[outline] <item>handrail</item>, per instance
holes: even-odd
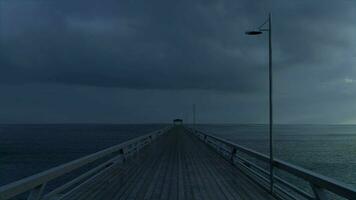
[[[50,181],[68,173],[78,169],[86,165],[117,152],[121,152],[121,156],[126,154],[133,153],[130,151],[138,152],[139,148],[149,143],[157,137],[163,134],[168,131],[171,127],[169,126],[162,129],[140,136],[119,144],[100,151],[83,157],[62,165],[58,166],[37,174],[28,177],[1,187],[0,188],[0,200],[11,198],[28,191],[35,190],[44,190],[39,186],[43,186]],[[43,196],[40,193],[39,196]]]
[[[356,188],[336,180],[323,175],[318,174],[309,170],[286,162],[279,159],[273,159],[273,167],[293,175],[302,179],[308,182],[311,186],[315,196],[311,198],[320,199],[326,199],[325,190],[329,191],[341,197],[349,199],[356,199]],[[189,129],[191,132],[207,143],[212,140],[215,140],[215,146],[217,142],[221,143],[231,148],[231,152],[225,148],[225,153],[231,153],[230,158],[235,157],[239,158],[237,155],[239,151],[260,161],[267,163],[269,162],[269,157],[266,155],[253,150],[234,143],[225,139],[212,135],[203,132],[198,130]],[[292,188],[297,186],[293,186],[288,181],[286,185],[282,182],[286,180],[279,181],[281,183],[286,187],[290,189],[299,194],[301,194],[300,188]],[[275,176],[274,178],[278,180],[279,177]],[[221,145],[217,148],[222,149]],[[264,173],[270,173],[265,171]],[[303,197],[306,194],[302,194]],[[256,171],[253,172],[256,173]]]

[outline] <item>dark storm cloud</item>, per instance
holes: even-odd
[[[106,1],[100,4],[96,1],[76,1],[52,2],[35,0],[31,2],[18,1],[2,3],[3,33],[1,63],[3,71],[1,79],[2,83],[51,82],[70,84],[147,89],[194,89],[237,90],[243,92],[258,89],[259,74],[258,63],[251,62],[251,54],[242,49],[247,46],[241,42],[245,26],[237,26],[250,20],[245,14],[254,9],[261,10],[263,6],[258,4],[249,7],[242,3],[207,1],[194,2],[188,1],[167,2],[163,1],[153,3],[145,1]],[[12,11],[16,11],[22,15],[14,15]]]
[[[27,121],[21,113],[24,107],[34,106],[33,111],[29,110],[29,116],[39,110],[45,111],[43,118],[59,121],[111,121],[119,120],[143,121],[150,119],[160,121],[172,116],[163,115],[157,110],[165,110],[180,116],[184,109],[189,110],[192,102],[199,102],[202,116],[208,122],[265,122],[267,115],[267,35],[256,37],[245,36],[244,32],[261,24],[266,18],[268,12],[272,11],[273,20],[274,86],[276,123],[334,123],[356,121],[356,107],[352,106],[356,95],[356,46],[355,31],[356,7],[353,1],[343,0],[303,0],[253,1],[249,0],[203,1],[117,1],[111,0],[101,1],[93,0],[81,1],[13,0],[0,2],[1,29],[0,82],[8,93],[18,93],[1,100],[8,113],[15,115],[7,121]],[[88,89],[90,98],[103,97],[100,109],[89,111],[96,105],[96,101],[86,103],[87,93],[75,92]],[[57,89],[59,94],[40,95],[48,92],[49,88]],[[149,100],[145,107],[140,106],[141,99]],[[45,104],[33,103],[39,96]],[[72,104],[63,100],[64,96],[70,96]],[[52,112],[63,113],[57,117],[50,116]],[[150,112],[161,117],[144,116]],[[23,92],[28,98],[18,100]],[[120,105],[116,114],[111,111],[116,109],[116,103]],[[139,116],[132,114],[132,110],[140,112]],[[58,107],[47,106],[46,102],[52,103]],[[72,90],[71,94],[66,94],[65,90]]]
[[[284,53],[280,56],[285,61],[278,64],[314,64],[317,66],[327,62],[333,54],[341,50],[347,51],[352,47],[354,38],[350,37],[353,33],[353,23],[356,11],[352,1],[280,1],[274,8],[276,14],[275,19],[275,40],[279,51]],[[283,19],[278,19],[279,16]]]

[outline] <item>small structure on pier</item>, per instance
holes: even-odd
[[[173,122],[174,127],[175,126],[182,125],[183,124],[183,120],[181,119],[174,119]]]

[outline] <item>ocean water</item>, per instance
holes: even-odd
[[[138,136],[164,127],[166,125],[113,125],[109,124],[103,125],[91,124],[93,125],[83,124],[63,125],[58,124],[54,125],[0,125],[0,186],[43,171],[48,169],[98,151],[125,141]]]
[[[297,165],[356,187],[356,125],[276,125],[274,128],[273,148],[275,157],[293,164]],[[236,143],[258,151],[265,154],[269,155],[269,149],[268,126],[264,125],[199,125],[197,128],[208,133],[228,139]]]
[[[122,142],[135,137],[161,128],[166,125],[89,125],[78,124],[74,125],[0,125],[0,185],[6,184],[91,153]],[[274,136],[274,147],[275,157],[303,167],[352,185],[356,187],[356,126],[350,125],[276,125]],[[225,138],[263,153],[268,154],[268,126],[262,125],[198,125],[197,128],[206,132]]]

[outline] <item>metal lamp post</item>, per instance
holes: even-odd
[[[273,113],[272,88],[273,90],[272,83],[272,44],[271,39],[272,30],[271,17],[271,13],[269,13],[268,18],[266,21],[255,30],[249,31],[246,32],[247,35],[259,35],[263,33],[264,32],[268,32],[269,60],[269,139],[270,169],[270,190],[272,194],[273,192],[274,177],[273,166],[273,117]],[[262,28],[268,23],[268,28],[266,29]]]

